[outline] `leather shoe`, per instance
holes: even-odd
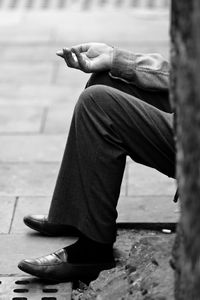
[[[62,224],[56,224],[48,222],[47,216],[41,215],[27,215],[29,216],[25,216],[23,220],[25,224],[26,225],[32,229],[37,231],[44,235],[53,236],[79,236],[79,231],[75,228],[74,227]]]
[[[92,263],[88,262],[81,263],[83,262],[71,263],[69,262],[67,252],[65,249],[60,249],[54,253],[40,258],[29,260],[23,260],[18,264],[19,269],[25,272],[30,274],[41,278],[45,280],[55,281],[60,282],[81,280],[82,282],[89,281],[96,279],[101,271],[107,269],[112,269],[115,265],[114,260],[109,262],[96,262]]]

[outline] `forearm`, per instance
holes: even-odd
[[[110,72],[110,76],[119,78],[137,86],[149,90],[169,90],[169,63],[159,54],[134,54],[133,52],[116,48],[115,47],[112,65]]]

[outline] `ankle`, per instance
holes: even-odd
[[[110,244],[99,243],[90,239],[86,237],[81,236],[75,243],[65,248],[67,252],[69,261],[72,262],[109,262],[114,260],[113,253],[113,246],[114,245]]]

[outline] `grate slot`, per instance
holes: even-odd
[[[57,289],[47,288],[43,289],[43,292],[46,293],[56,293],[59,291]]]
[[[27,298],[23,297],[16,297],[12,298],[12,300],[29,300]]]
[[[30,283],[30,281],[26,280],[19,280],[15,281],[15,284],[20,285],[25,285]]]
[[[45,300],[57,300],[56,297],[43,297],[40,299]]]
[[[26,293],[30,290],[22,288],[20,289],[14,289],[13,291],[16,293]]]

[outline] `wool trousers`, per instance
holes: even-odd
[[[125,166],[127,155],[137,162],[156,169],[169,177],[175,178],[175,148],[173,130],[173,114],[170,107],[168,93],[164,91],[150,91],[144,90],[120,80],[111,78],[108,73],[94,73],[90,78],[85,89],[81,94],[75,106],[67,142],[54,191],[48,217],[49,222],[73,226],[86,236],[100,243],[113,243],[116,238],[116,223],[117,213],[116,208]]]

